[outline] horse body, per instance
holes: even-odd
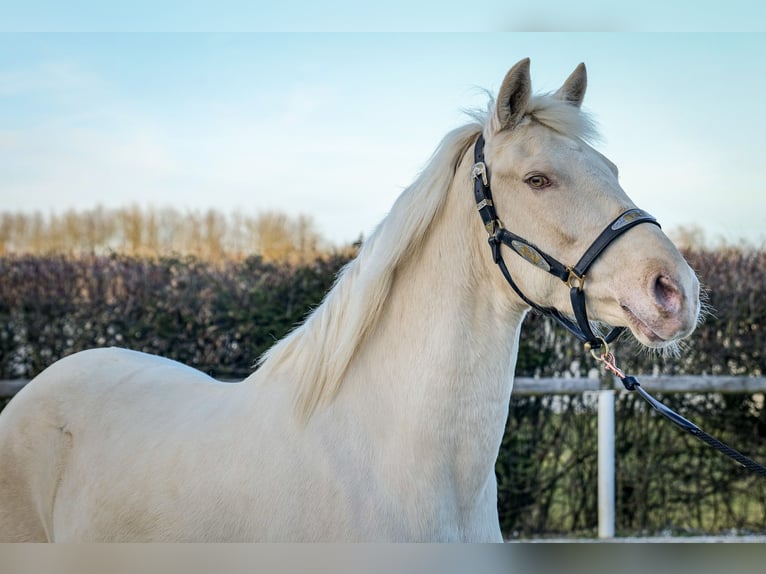
[[[50,366],[13,399],[0,418],[0,540],[499,541],[494,465],[505,425],[521,324],[529,307],[507,287],[492,261],[470,191],[473,142],[483,132],[501,219],[568,261],[576,259],[608,220],[633,205],[617,184],[615,167],[582,140],[588,129],[579,110],[585,83],[584,68],[578,68],[556,95],[530,98],[528,61],[517,64],[505,78],[496,107],[484,120],[450,133],[417,181],[400,196],[392,210],[308,320],[268,352],[257,371],[241,383],[221,383],[177,362],[121,349],[99,349],[77,353]],[[591,270],[586,297],[595,318],[630,327],[636,337],[649,346],[663,346],[692,332],[699,308],[696,279],[674,247],[655,226],[640,226],[615,242]],[[567,309],[566,290],[520,257],[507,263],[526,291],[546,305]],[[551,189],[532,189],[530,173],[556,179]]]

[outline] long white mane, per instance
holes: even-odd
[[[258,379],[279,379],[279,375],[288,373],[300,383],[295,405],[299,416],[306,420],[319,405],[328,403],[338,392],[351,359],[378,318],[386,303],[396,269],[416,250],[443,205],[460,160],[481,131],[494,128],[487,118],[494,118],[489,111],[469,113],[474,121],[447,134],[418,178],[399,197],[388,215],[364,243],[357,257],[346,266],[321,304],[303,323],[265,353],[259,360]],[[595,134],[593,123],[587,114],[551,95],[538,95],[530,99],[527,111],[527,121],[535,120],[561,133],[574,138],[591,139]],[[488,110],[494,109],[494,101],[490,100]]]

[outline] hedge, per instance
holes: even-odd
[[[309,265],[296,266],[278,263],[265,263],[259,258],[215,264],[190,258],[141,259],[114,255],[109,257],[7,257],[0,260],[0,378],[31,378],[56,359],[83,349],[99,346],[122,346],[179,360],[220,378],[236,379],[247,375],[260,354],[302,320],[328,289],[344,259],[339,257],[320,258]]]
[[[260,354],[299,322],[318,304],[347,258],[343,256],[322,257],[306,265],[266,263],[256,256],[239,262],[210,263],[189,257],[148,259],[112,255],[107,257],[9,256],[0,258],[0,378],[31,378],[52,361],[78,350],[94,346],[119,345],[175,358],[219,377],[234,378],[247,375]],[[629,342],[620,344],[620,363],[636,373],[760,375],[764,373],[764,349],[766,345],[766,251],[726,249],[714,251],[693,251],[685,254],[702,279],[706,296],[707,318],[694,335],[682,344],[683,352],[672,358],[644,351]],[[525,323],[516,374],[527,376],[584,376],[593,364],[573,338],[539,316],[531,315]]]

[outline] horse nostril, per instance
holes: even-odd
[[[665,311],[670,314],[676,314],[682,309],[683,301],[682,291],[676,282],[668,276],[661,274],[655,279],[653,287],[655,299],[658,305]]]

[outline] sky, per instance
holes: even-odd
[[[486,90],[495,93],[510,66],[530,56],[534,91],[555,91],[580,61],[588,67],[589,85],[583,108],[595,117],[602,137],[595,146],[619,166],[621,184],[637,205],[655,215],[667,230],[698,225],[710,238],[766,244],[766,162],[762,143],[766,128],[766,35],[760,33],[582,32],[576,18],[567,33],[489,31],[461,33],[240,32],[232,25],[218,33],[132,32],[153,27],[123,17],[113,33],[90,32],[109,27],[97,17],[80,31],[59,33],[74,26],[55,20],[54,4],[41,22],[13,10],[0,33],[0,211],[53,212],[134,205],[255,214],[267,210],[312,215],[320,233],[338,245],[370,234],[404,188],[412,182],[445,133],[469,120],[463,110],[486,106]],[[539,14],[515,21],[519,29],[540,29]],[[294,28],[308,25],[312,12],[301,11]],[[32,34],[10,32],[9,20],[22,29],[43,30]],[[605,28],[621,28],[607,18]]]

